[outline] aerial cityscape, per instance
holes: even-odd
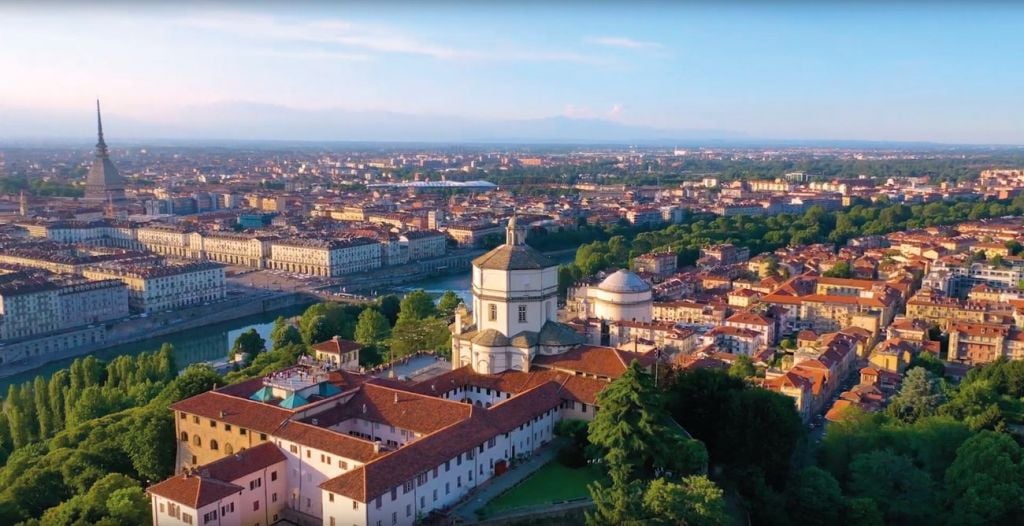
[[[0,65],[9,77],[0,94],[0,524],[133,526],[660,525],[1024,525],[1024,104],[1024,73],[1011,67],[1024,53],[1024,9],[1008,4],[703,4],[487,5],[429,2],[382,4],[133,5],[1,6]]]

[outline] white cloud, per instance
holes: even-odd
[[[353,50],[365,52],[416,55],[445,60],[476,60],[599,63],[606,62],[601,58],[563,50],[461,48],[429,41],[396,29],[379,25],[359,24],[337,19],[308,22],[287,21],[270,16],[241,13],[220,13],[179,19],[179,25],[195,29],[215,31],[248,38],[333,46],[338,46],[338,53],[349,53]],[[326,55],[322,58],[332,58]]]
[[[663,46],[656,42],[638,40],[626,37],[605,36],[588,39],[588,42],[604,46],[635,50],[648,49],[655,49],[660,48]]]
[[[622,104],[616,103],[610,108],[606,115],[610,119],[616,119],[621,117],[624,109]]]

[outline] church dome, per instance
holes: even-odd
[[[605,278],[598,286],[600,290],[608,292],[623,293],[636,293],[645,292],[651,290],[650,285],[636,274],[625,269],[621,269]]]

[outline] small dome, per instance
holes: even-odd
[[[620,269],[606,278],[599,284],[598,288],[606,292],[631,293],[645,292],[651,290],[650,285],[636,274],[630,271],[624,269]]]

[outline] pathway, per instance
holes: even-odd
[[[561,441],[556,439],[535,453],[528,459],[516,465],[516,467],[497,477],[493,477],[482,485],[475,489],[469,498],[453,508],[450,516],[466,523],[476,523],[478,519],[475,513],[477,509],[481,508],[498,496],[510,489],[554,459],[561,446]]]

